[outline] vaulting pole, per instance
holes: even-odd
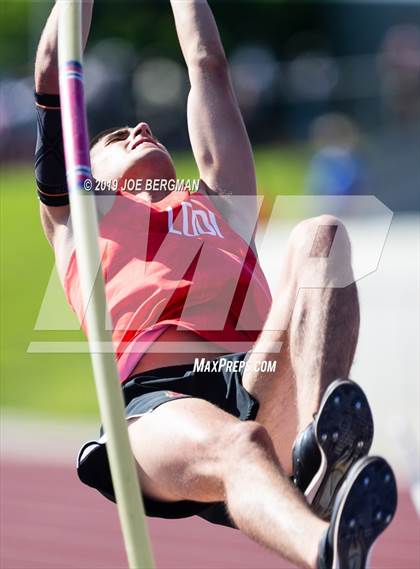
[[[107,438],[107,449],[124,542],[130,569],[154,568],[154,565],[135,466],[129,443],[123,400],[114,353],[109,348],[112,344],[111,334],[106,325],[107,308],[98,241],[98,223],[93,192],[86,192],[86,180],[92,181],[91,175],[87,124],[83,90],[81,0],[58,0],[60,5],[59,26],[59,43],[60,96],[67,179],[70,197],[71,220],[75,243],[78,268],[82,291],[91,357],[101,417]]]

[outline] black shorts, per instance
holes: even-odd
[[[242,371],[234,371],[235,367],[238,369],[246,356],[245,352],[215,358],[213,362],[225,358],[227,364],[216,371],[194,371],[192,364],[161,368],[130,377],[123,385],[123,393],[125,401],[126,418],[138,417],[151,412],[160,405],[178,398],[193,397],[206,400],[243,421],[255,419],[258,409],[258,401],[248,393],[242,384]],[[100,440],[87,442],[80,451],[77,462],[78,476],[82,482],[96,489],[107,498],[115,502],[114,494],[106,449],[105,438],[101,427]],[[211,522],[231,527],[235,527],[227,514],[223,502],[210,504],[192,501],[166,502],[156,500],[143,495],[146,516],[175,519],[197,515]]]

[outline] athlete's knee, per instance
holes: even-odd
[[[340,287],[352,283],[350,267],[351,263],[351,251],[349,235],[342,221],[333,215],[320,215],[320,216],[304,220],[295,227],[291,234],[290,247],[293,268],[296,274],[302,276],[306,273],[315,271],[318,276],[325,270],[333,280],[334,274],[337,281],[343,281]],[[314,282],[312,286],[321,286],[322,282],[318,284]],[[306,286],[311,286],[310,281]]]
[[[335,238],[342,234],[348,239],[347,231],[342,221],[333,215],[322,215],[315,217],[306,219],[295,226],[291,234],[291,244],[296,251],[303,250],[313,256],[326,256],[330,251]]]
[[[258,423],[253,421],[247,421],[232,425],[223,442],[224,447],[223,450],[225,461],[229,468],[242,462],[251,460],[254,455],[262,452],[274,455],[274,447],[270,436],[265,427]]]

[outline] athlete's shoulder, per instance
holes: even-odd
[[[231,195],[219,190],[215,190],[211,188],[200,178],[198,190],[190,194],[190,198],[199,197],[205,197],[229,224],[229,218],[232,212],[230,202]]]
[[[201,179],[197,195],[205,196],[212,204],[235,233],[237,233],[244,241],[250,245],[255,254],[257,254],[254,239],[254,235],[257,223],[257,210],[254,206],[255,196],[249,196],[233,195],[222,190],[215,190],[211,188]]]

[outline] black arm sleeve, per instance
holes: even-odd
[[[60,102],[59,95],[52,95],[35,93],[37,120],[37,138],[35,154],[35,174],[38,196],[41,202],[48,206],[61,206],[69,204],[69,200],[65,166],[61,123]]]

